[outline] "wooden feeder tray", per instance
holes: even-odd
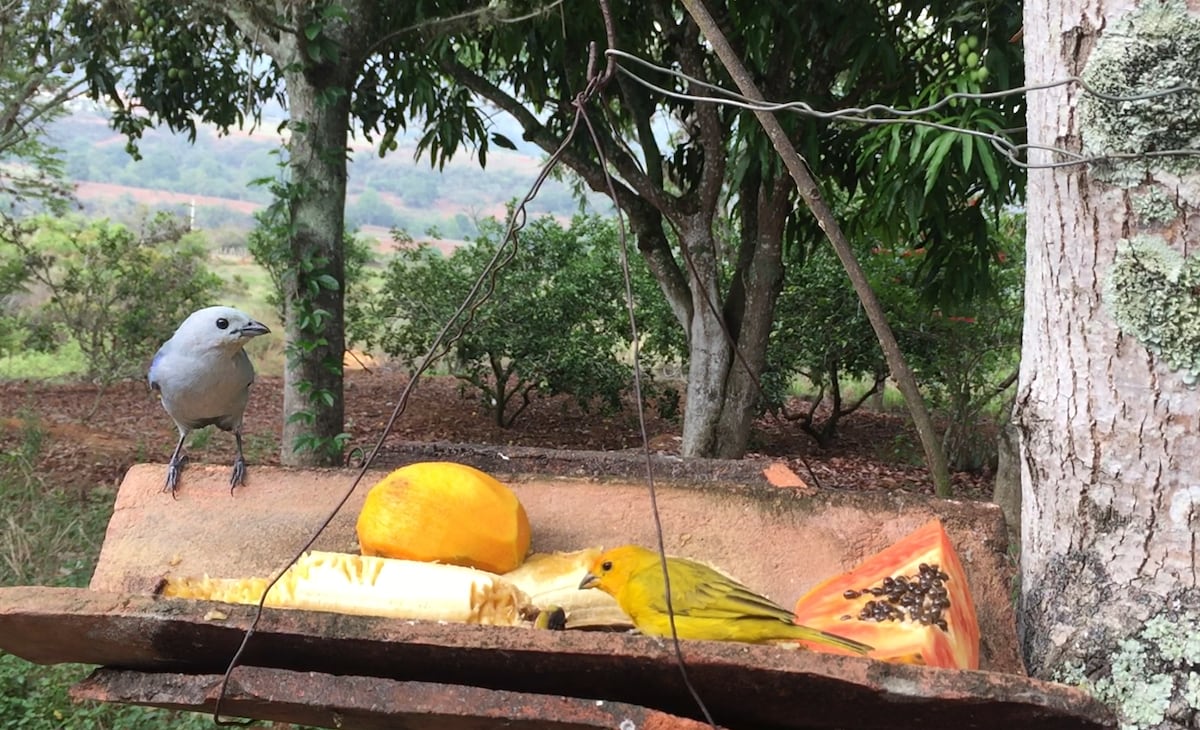
[[[733,728],[1101,728],[1115,725],[1109,710],[1081,691],[1024,677],[1017,655],[1002,516],[994,505],[931,499],[900,493],[840,493],[772,487],[759,475],[730,482],[725,471],[697,474],[703,463],[682,478],[661,481],[658,495],[668,550],[717,564],[786,606],[820,579],[846,569],[937,516],[942,519],[964,561],[980,620],[983,671],[952,671],[737,643],[683,642],[686,673],[718,725]],[[670,643],[629,634],[441,624],[328,613],[267,609],[235,670],[221,704],[221,714],[337,728],[485,728],[501,723],[520,729],[708,727],[697,704],[686,689]],[[166,467],[137,464],[123,480],[90,588],[0,588],[0,648],[35,663],[91,663],[102,667],[72,689],[73,697],[212,713],[224,673],[255,614],[255,607],[157,597],[152,591],[165,575],[231,577],[274,575],[286,564],[339,499],[355,472],[252,467],[248,484],[229,495],[226,467],[191,465],[184,473],[177,501],[160,491]],[[640,479],[571,478],[504,471],[503,460],[478,465],[512,486],[528,511],[537,552],[655,541],[645,487]],[[370,473],[315,545],[315,549],[355,552],[354,523],[366,491],[385,474]]]

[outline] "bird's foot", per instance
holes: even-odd
[[[236,487],[244,484],[246,475],[246,463],[243,457],[239,456],[234,461],[230,481],[230,487],[231,495]]]
[[[168,464],[166,480],[162,492],[169,492],[173,499],[177,499],[177,489],[182,470],[187,461],[187,456],[181,456],[171,460]]]

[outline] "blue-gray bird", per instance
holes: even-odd
[[[192,431],[212,425],[234,434],[237,452],[230,481],[231,490],[244,482],[246,471],[242,440],[242,422],[254,376],[254,368],[243,347],[252,338],[269,333],[269,328],[238,309],[213,305],[190,314],[154,356],[148,375],[150,386],[160,394],[162,405],[178,427],[180,438],[169,462],[164,490],[175,494],[183,464],[181,454],[185,440]]]

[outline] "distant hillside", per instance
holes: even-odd
[[[211,128],[199,129],[194,143],[166,130],[148,130],[138,144],[143,159],[136,161],[127,153],[125,138],[112,130],[102,112],[92,104],[76,104],[71,114],[55,122],[50,129],[50,141],[62,150],[69,176],[78,183],[77,194],[86,211],[120,220],[135,217],[139,208],[166,208],[193,214],[200,228],[247,230],[253,226],[253,213],[270,202],[269,190],[253,181],[279,176],[277,123],[268,123],[252,133],[236,132],[223,137]],[[440,171],[413,159],[413,142],[400,140],[400,148],[381,159],[372,145],[360,139],[353,142],[347,194],[347,225],[384,238],[390,228],[401,228],[419,237],[434,228],[446,239],[455,240],[475,234],[475,219],[504,216],[506,203],[526,192],[540,168],[541,158],[529,152],[494,149],[489,152],[487,168],[480,169],[474,155],[464,153]],[[544,185],[530,212],[568,217],[579,209],[568,185],[552,179]]]

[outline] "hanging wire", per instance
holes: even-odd
[[[1058,168],[1085,164],[1153,158],[1200,156],[1200,149],[1186,148],[1129,153],[1111,153],[1087,156],[1065,148],[1029,143],[1016,143],[1004,135],[930,120],[915,118],[944,108],[956,100],[990,100],[1073,85],[1079,86],[1085,94],[1110,102],[1128,102],[1148,100],[1181,93],[1200,93],[1200,87],[1188,83],[1143,93],[1127,95],[1108,94],[1097,90],[1080,77],[1070,76],[1051,81],[992,92],[958,92],[952,93],[927,106],[907,109],[880,104],[821,111],[802,101],[778,102],[758,102],[741,94],[691,76],[677,69],[668,68],[619,50],[610,50],[608,55],[631,63],[618,66],[619,72],[633,81],[655,92],[671,98],[724,105],[755,111],[792,112],[813,118],[869,125],[901,125],[926,127],[985,139],[1014,165],[1026,169]],[[691,85],[711,91],[713,95],[690,94],[664,87],[639,75],[632,66],[639,66],[685,81]],[[1021,158],[1028,150],[1041,150],[1061,155],[1069,159],[1042,163],[1031,163]],[[887,116],[866,116],[879,113]]]
[[[706,704],[701,697],[688,672],[677,630],[665,544],[665,538],[658,503],[645,417],[645,405],[643,401],[640,356],[640,345],[628,253],[628,244],[624,219],[620,206],[616,206],[620,248],[620,258],[626,306],[629,318],[633,365],[634,394],[645,467],[645,476],[656,538],[656,546],[663,578],[665,604],[667,612],[674,658],[683,682],[708,724],[715,730],[717,726]],[[618,198],[603,148],[584,107],[588,97],[581,93],[572,101],[578,117],[583,119],[598,157],[608,195],[615,202]],[[610,48],[614,43],[612,18],[607,0],[599,0],[609,34]],[[614,61],[609,55],[608,66],[603,77],[605,83],[612,76]],[[592,47],[593,58],[589,59],[589,77],[591,77],[595,48],[594,43]]]
[[[356,475],[332,509],[284,567],[269,582],[258,603],[254,616],[224,674],[213,713],[214,722],[221,725],[246,725],[246,721],[220,719],[220,707],[227,693],[229,682],[262,618],[268,593],[290,567],[306,553],[347,502],[381,452],[382,446],[407,406],[409,399],[421,376],[436,362],[447,353],[470,326],[476,313],[495,291],[498,272],[517,254],[520,230],[527,224],[527,205],[533,201],[569,146],[573,142],[583,115],[582,104],[601,87],[595,83],[591,83],[580,95],[579,110],[561,144],[543,165],[529,190],[512,211],[504,237],[495,254],[480,273],[460,306],[442,328],[413,372],[375,443],[363,460]]]

